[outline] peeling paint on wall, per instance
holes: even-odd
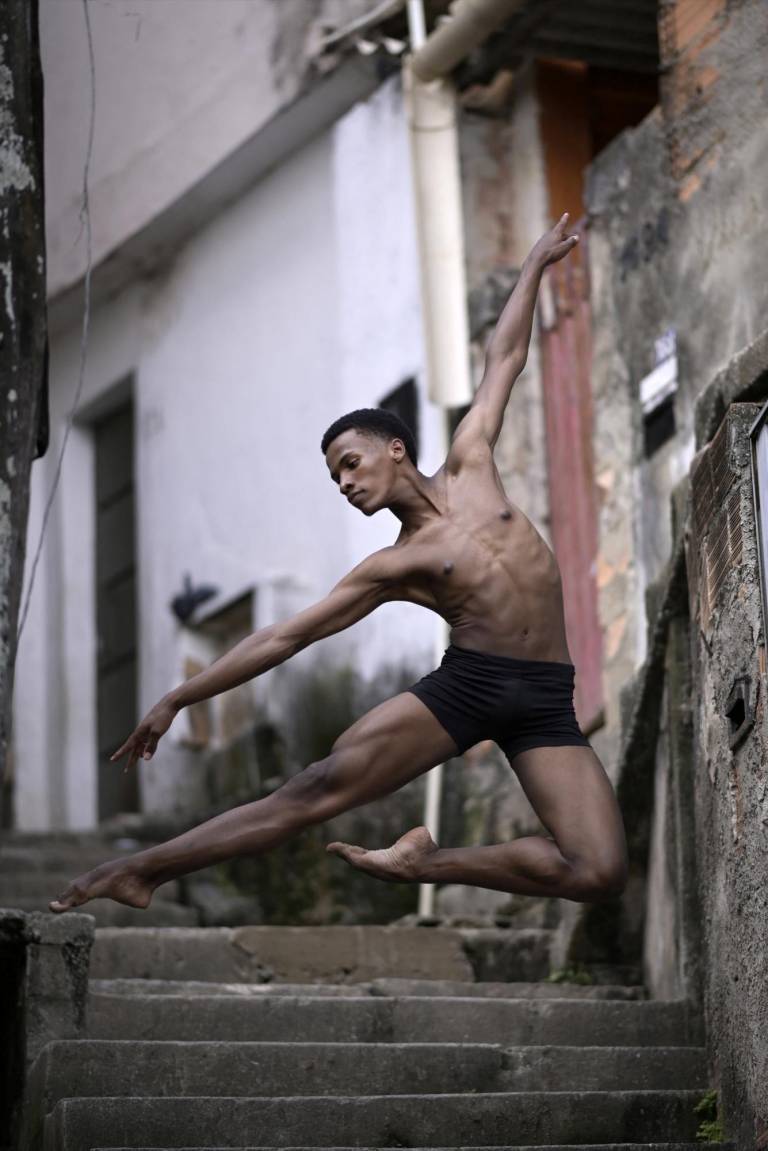
[[[10,261],[0,262],[0,273],[5,277],[5,292],[4,294],[6,314],[14,326],[16,322],[16,317],[13,300],[13,276],[12,265]]]
[[[10,108],[14,93],[13,78],[10,68],[4,63],[5,51],[0,43],[0,195],[4,195],[11,190],[20,191],[34,187],[34,178],[24,158],[24,142],[14,128]]]

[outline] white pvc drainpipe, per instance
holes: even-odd
[[[409,57],[404,64],[404,91],[409,129],[418,244],[428,395],[439,407],[441,436],[438,447],[442,458],[448,449],[446,406],[470,402],[472,392],[469,364],[469,349],[460,180],[454,94],[451,84],[441,79],[426,85],[413,76]],[[424,824],[438,841],[443,764],[435,766],[426,776]],[[425,24],[422,0],[408,0],[409,29],[412,51],[417,51],[425,43]],[[418,915],[431,916],[434,911],[434,884],[419,885]],[[449,638],[449,625],[441,618],[436,635],[435,662],[439,665]]]

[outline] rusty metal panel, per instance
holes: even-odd
[[[586,230],[583,223],[577,227],[582,242],[567,260],[546,270],[544,290],[547,301],[541,332],[543,391],[546,430],[552,543],[562,575],[567,639],[576,671],[575,710],[582,730],[589,731],[599,722],[604,703],[602,683],[602,634],[599,621],[596,570],[598,543],[598,510],[592,450],[591,335]]]

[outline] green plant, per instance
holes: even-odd
[[[553,983],[570,983],[586,985],[594,983],[593,975],[582,965],[577,963],[568,967],[556,970],[550,973],[545,981]]]
[[[694,1112],[702,1118],[696,1133],[696,1138],[701,1141],[721,1142],[724,1137],[722,1122],[718,1115],[718,1097],[716,1089],[710,1089],[694,1107]]]

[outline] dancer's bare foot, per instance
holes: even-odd
[[[398,839],[391,847],[385,849],[367,850],[365,848],[336,841],[327,846],[328,851],[339,855],[356,868],[381,879],[399,882],[419,882],[421,875],[421,866],[426,858],[438,849],[427,828],[421,826],[411,830]]]
[[[120,858],[103,864],[78,877],[67,886],[58,898],[48,904],[50,911],[58,913],[78,907],[95,898],[109,898],[119,903],[134,907],[146,908],[151,901],[153,888],[147,881],[139,876],[126,858]]]

